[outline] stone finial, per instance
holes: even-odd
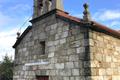
[[[17,38],[18,40],[20,36],[20,32],[17,32]]]
[[[86,2],[83,6],[84,8],[84,13],[83,11],[84,17],[83,15],[83,20],[88,22],[89,21],[91,20],[91,16],[89,10],[89,6]]]

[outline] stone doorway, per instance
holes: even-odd
[[[37,76],[37,80],[49,80],[49,77],[47,76]]]

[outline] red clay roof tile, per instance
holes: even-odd
[[[96,22],[97,21],[91,21],[94,25],[90,27],[94,28],[99,29],[99,32],[101,29],[101,32],[106,32],[106,33],[114,35],[120,38],[120,30],[119,32],[110,28],[106,26]],[[58,9],[56,14],[58,15],[66,18],[72,20],[76,22],[81,23],[83,22],[83,20],[79,18],[71,16],[67,13],[63,11],[59,10]]]

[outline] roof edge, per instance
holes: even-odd
[[[99,32],[106,33],[104,34],[111,35],[112,36],[120,39],[120,33],[116,30],[110,28],[106,26],[101,24],[94,21],[91,22],[93,22],[93,26],[91,26],[91,29],[93,29]]]
[[[22,34],[16,41],[14,45],[11,47],[16,48],[17,44],[18,46],[21,41],[25,36],[32,28],[32,26],[28,26]]]
[[[105,33],[105,34],[113,36],[120,39],[120,32],[116,30],[114,30],[110,28],[95,21],[89,21],[89,23],[85,22],[81,19],[73,16],[71,16],[67,14],[63,13],[59,11],[57,14],[59,17],[63,17],[70,20],[75,22],[79,24],[88,25],[90,23],[91,28],[90,26],[90,28],[99,32]]]
[[[33,23],[39,20],[44,19],[44,18],[49,16],[55,13],[61,12],[66,14],[70,14],[67,12],[63,11],[59,9],[54,9],[44,14],[32,19],[32,20],[29,21],[32,23]]]
[[[33,23],[39,20],[44,19],[44,18],[49,16],[53,14],[54,14],[59,17],[61,17],[68,20],[78,23],[80,25],[85,25],[89,23],[85,23],[82,19],[72,16],[68,15],[70,14],[61,10],[55,9],[51,11],[38,17],[31,20],[30,22]],[[90,23],[90,29],[100,32],[105,33],[105,34],[113,36],[120,39],[120,32],[112,29],[108,27],[94,21],[90,21],[91,25]],[[17,44],[18,46],[19,44],[24,37],[32,28],[32,26],[28,26],[26,29],[19,38],[18,40],[17,38],[17,40],[13,46],[13,48],[16,48]]]

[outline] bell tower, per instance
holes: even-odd
[[[34,0],[34,8],[33,13],[34,11],[33,16],[33,18],[35,18],[44,14],[54,9],[64,10],[63,9],[63,4],[62,0]]]

